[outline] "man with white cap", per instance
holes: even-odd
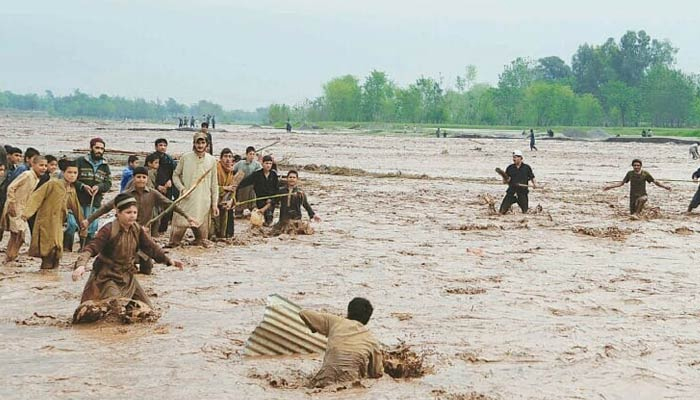
[[[503,176],[504,182],[508,184],[508,189],[500,207],[500,213],[504,214],[508,212],[513,204],[517,203],[524,214],[528,209],[528,182],[532,180],[532,187],[535,188],[537,187],[534,174],[531,167],[523,162],[523,154],[519,149],[512,152],[513,163],[507,167]]]

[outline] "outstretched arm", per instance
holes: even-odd
[[[605,191],[615,188],[621,187],[626,183],[623,181],[619,181],[619,182],[605,186],[603,189]]]
[[[654,184],[657,186],[667,190],[670,191],[672,190],[670,186],[666,185],[661,182],[657,180],[654,180]]]

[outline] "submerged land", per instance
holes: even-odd
[[[301,184],[322,219],[312,235],[268,236],[250,228],[245,218],[236,221],[236,240],[208,249],[190,246],[170,251],[186,262],[185,271],[157,265],[152,276],[138,277],[162,315],[156,323],[69,325],[83,286],[69,279],[75,254],[65,256],[58,271],[39,272],[39,260],[20,255],[21,267],[0,266],[0,397],[4,399],[41,398],[74,399],[98,397],[296,399],[623,399],[694,398],[700,386],[700,309],[697,302],[700,277],[695,249],[700,228],[698,214],[683,214],[697,187],[687,180],[699,164],[689,158],[687,143],[624,143],[595,140],[538,140],[538,152],[529,152],[527,139],[510,130],[462,130],[483,137],[438,139],[427,133],[401,134],[314,127],[290,134],[270,127],[224,125],[213,133],[215,153],[227,146],[241,155],[247,145],[270,147],[282,170],[300,168]],[[320,366],[321,356],[258,359],[242,357],[245,341],[262,318],[266,295],[277,293],[304,307],[341,313],[350,298],[363,295],[372,301],[376,311],[368,327],[389,347],[403,342],[424,359],[429,372],[420,378],[394,380],[390,376],[335,390],[309,390],[302,383]],[[0,141],[24,148],[34,146],[44,153],[76,155],[94,135],[104,137],[109,148],[137,152],[151,151],[155,138],[168,137],[172,154],[190,150],[192,133],[159,124],[0,116]],[[506,190],[493,168],[507,167],[513,149],[521,149],[544,188],[530,191],[531,213],[493,214]],[[671,181],[672,193],[649,186],[649,210],[638,219],[628,216],[628,187],[603,193],[603,184],[623,178],[633,158],[640,158],[656,179]],[[123,158],[114,154],[112,170],[116,176],[124,167]],[[511,137],[492,140],[489,135]]]

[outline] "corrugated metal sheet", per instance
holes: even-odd
[[[259,324],[246,342],[244,356],[283,355],[306,354],[323,353],[326,348],[326,337],[319,334],[312,334],[298,315],[301,310],[299,306],[280,296],[275,294],[268,296],[263,321]]]

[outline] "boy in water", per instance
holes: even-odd
[[[36,216],[32,232],[31,242],[28,254],[33,257],[42,258],[41,269],[54,269],[58,267],[63,251],[64,230],[63,225],[66,219],[68,211],[82,219],[82,210],[79,204],[76,192],[75,184],[78,174],[78,168],[73,162],[66,166],[62,179],[52,179],[31,194],[22,215],[23,220],[28,220],[31,216]],[[81,237],[86,234],[86,230],[81,230]]]

